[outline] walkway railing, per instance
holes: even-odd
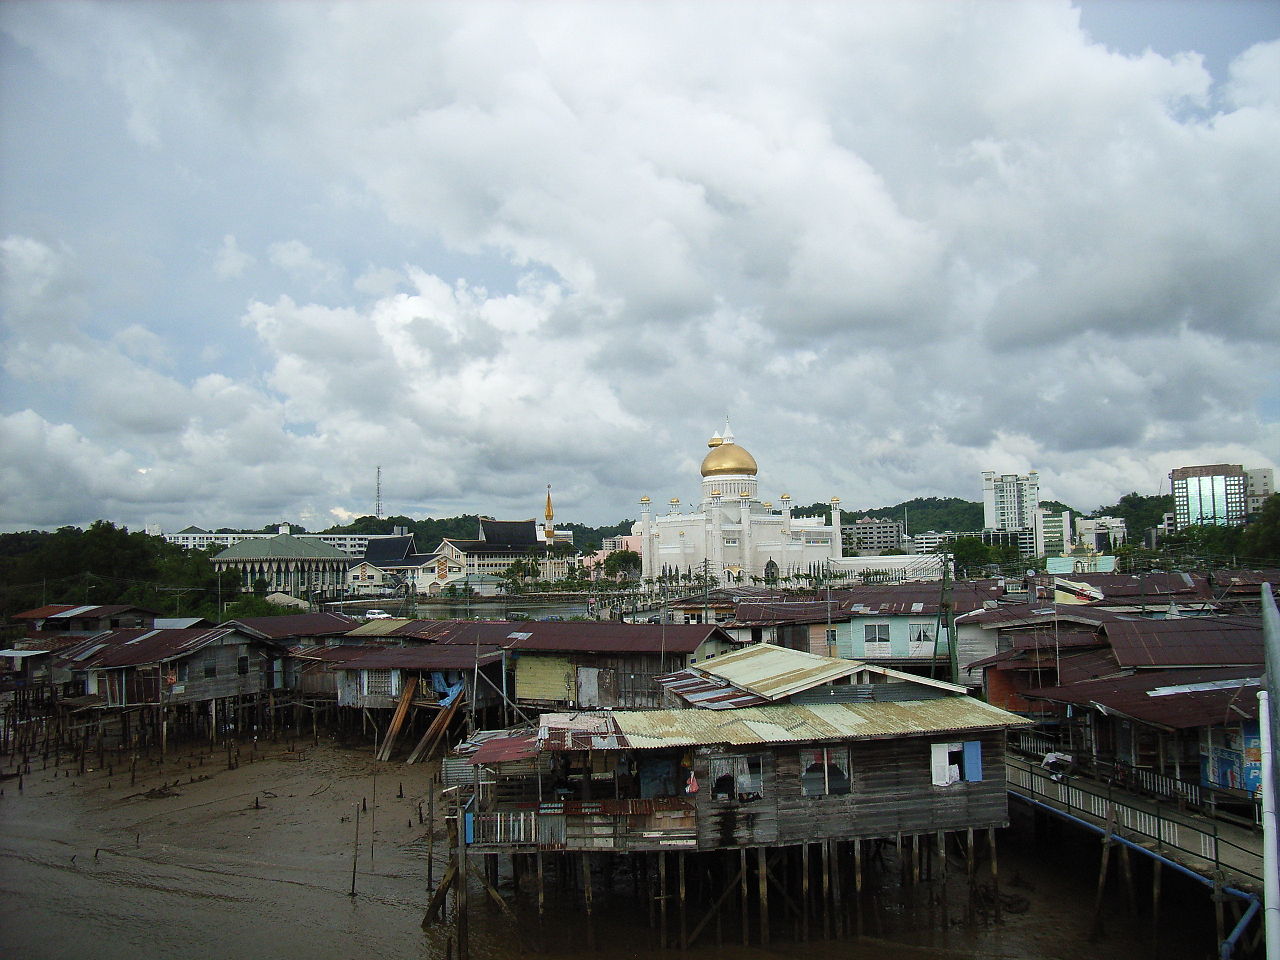
[[[1260,883],[1263,877],[1260,839],[1241,829],[1233,829],[1206,818],[1194,818],[1164,809],[1161,804],[1085,778],[1059,775],[1017,757],[1007,757],[1007,771],[1010,790],[1059,808],[1070,815],[1103,825],[1114,816],[1115,828],[1127,836],[1172,856],[1198,872],[1209,873],[1226,870]]]
[[[1079,754],[1078,750],[1052,736],[1036,730],[1018,730],[1010,732],[1009,747],[1017,753],[1039,760],[1049,753],[1058,752],[1072,755],[1075,769],[1115,785],[1124,790],[1202,808],[1208,815],[1217,816],[1221,807],[1230,807],[1238,811],[1237,820],[1243,819],[1256,824],[1260,822],[1260,801],[1239,790],[1234,791],[1205,785],[1114,760],[1095,760]]]

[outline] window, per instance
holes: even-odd
[[[760,756],[734,756],[710,760],[710,776],[712,783],[712,800],[751,802],[763,798],[762,762]]]
[[[931,744],[931,767],[932,781],[935,786],[947,786],[962,782],[976,782],[982,780],[981,741],[975,741]]]
[[[247,675],[249,672],[249,656],[239,656],[237,663],[237,673],[240,675]]]
[[[184,683],[188,681],[189,677],[189,663],[185,660],[177,664],[176,669],[176,675],[178,683]]]
[[[837,632],[835,628],[830,628],[826,630],[826,641],[828,645],[833,645],[837,642],[836,639]]]
[[[394,695],[392,673],[391,669],[371,670],[364,671],[366,682],[366,696],[382,696],[389,697]]]
[[[205,679],[217,677],[217,662],[215,658],[206,658],[203,662],[203,675]]]
[[[850,766],[848,749],[842,747],[800,750],[801,780],[802,791],[805,796],[840,795],[850,793]]]
[[[923,622],[921,623],[909,623],[908,628],[909,647],[908,655],[912,657],[930,657],[934,654],[936,633],[936,624],[932,622]]]
[[[888,622],[877,624],[864,624],[864,656],[870,656],[887,657],[891,654]]]

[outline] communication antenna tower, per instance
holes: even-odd
[[[382,519],[383,515],[383,506],[381,482],[381,468],[379,464],[376,469],[376,486],[375,509],[375,519]]]

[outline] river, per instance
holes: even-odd
[[[449,926],[419,927],[427,897],[426,863],[433,853],[435,880],[442,876],[446,852],[418,821],[429,778],[428,768],[376,763],[367,751],[308,741],[291,750],[283,743],[258,755],[244,748],[238,768],[228,770],[225,753],[184,752],[161,765],[143,763],[133,784],[126,769],[54,770],[33,759],[30,774],[0,784],[0,956],[26,960],[257,957],[332,960],[445,956]],[[688,957],[754,960],[803,954],[813,960],[996,957],[1190,960],[1214,955],[1212,909],[1205,891],[1165,874],[1159,942],[1153,943],[1148,874],[1138,871],[1138,916],[1131,916],[1117,880],[1109,888],[1105,937],[1094,944],[1087,937],[1098,866],[1098,840],[1060,830],[1038,836],[1025,812],[1015,809],[1015,827],[1000,833],[999,864],[1002,890],[1025,901],[1025,912],[1006,912],[1002,922],[964,923],[964,868],[952,869],[945,924],[937,881],[904,897],[890,868],[879,886],[871,882],[864,907],[864,940],[794,942],[794,923],[778,920],[769,947],[728,943],[740,933],[730,919],[717,947],[713,925]],[[611,900],[601,884],[591,925],[572,896],[552,894],[544,923],[527,901],[514,925],[472,888],[472,957],[480,960],[672,957],[680,951],[660,951],[629,882],[620,882]]]

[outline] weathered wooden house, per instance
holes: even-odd
[[[277,663],[284,652],[231,628],[220,627],[209,629],[116,630],[93,636],[60,652],[59,661],[83,681],[83,693],[102,697],[104,706],[177,705],[196,703],[227,697],[250,695],[271,688],[271,678],[280,673]]]
[[[1038,728],[1019,734],[1018,745],[1027,752],[1066,754],[1077,767],[1158,795],[1201,802],[1213,791],[1218,802],[1248,799],[1257,789],[1260,770],[1256,696],[1264,673],[1261,619],[1243,616],[1149,619],[1090,607],[1052,606],[1020,615],[1010,609],[998,623],[986,617],[988,627],[999,627],[1010,647],[978,663],[990,700],[1035,717]]]
[[[283,673],[280,663],[284,654],[281,649],[227,627],[207,629],[135,629],[110,631],[90,637],[60,651],[57,662],[72,675],[83,699],[79,706],[97,710],[99,723],[108,716],[120,719],[121,736],[127,737],[131,716],[136,715],[133,728],[162,742],[171,729],[213,739],[224,733],[267,729],[275,722],[269,699]]]
[[[160,613],[149,609],[128,604],[93,605],[87,604],[51,604],[12,615],[10,619],[26,625],[28,639],[87,636],[110,630],[153,627]]]
[[[1003,744],[1008,730],[1029,722],[964,695],[962,687],[881,668],[764,645],[729,654],[662,678],[662,686],[689,707],[643,711],[623,710],[543,714],[536,730],[487,741],[476,749],[470,762],[487,768],[495,782],[489,805],[474,820],[473,840],[502,848],[625,852],[676,849],[707,851],[892,837],[1002,826],[1007,822]]]
[[[511,624],[504,644],[513,677],[516,702],[536,709],[579,708],[655,708],[661,701],[661,690],[656,678],[675,670],[728,653],[737,646],[722,628],[707,624],[633,624],[614,622],[532,622]]]

